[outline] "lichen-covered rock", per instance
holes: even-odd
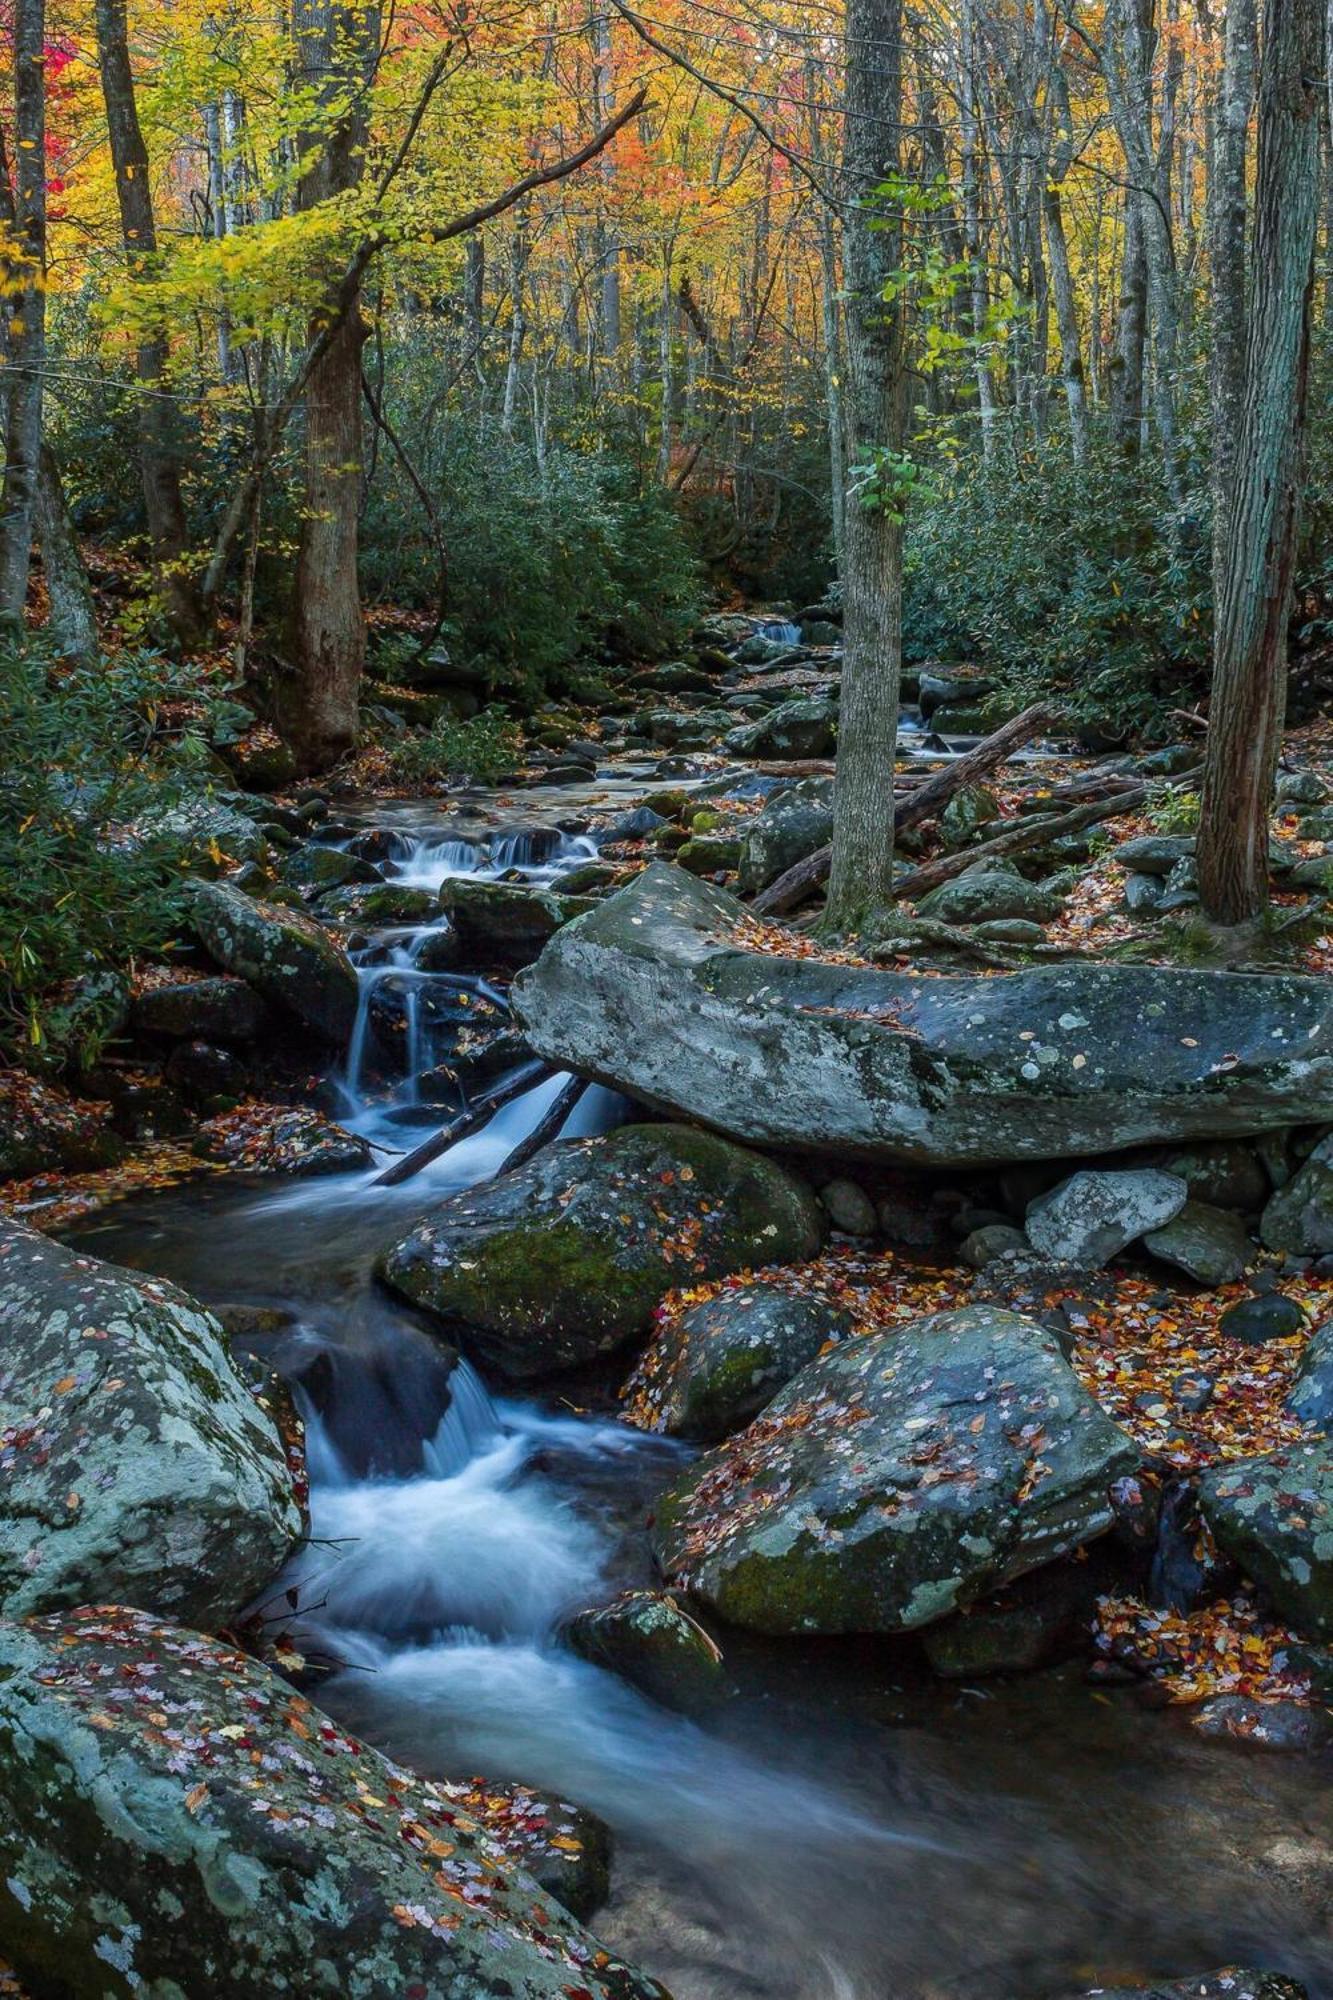
[[[1131,1170],[1083,1170],[1069,1177],[1028,1205],[1025,1221],[1026,1234],[1034,1249],[1047,1259],[1097,1270],[1130,1243],[1152,1231],[1162,1231],[1185,1208],[1188,1192],[1185,1182],[1154,1169]]]
[[[1315,1148],[1303,1166],[1269,1200],[1261,1217],[1260,1232],[1266,1248],[1295,1254],[1320,1255],[1333,1251],[1333,1134],[1328,1135]]]
[[[1190,1199],[1166,1225],[1145,1235],[1144,1245],[1153,1255],[1179,1269],[1203,1285],[1214,1288],[1239,1280],[1257,1254],[1257,1247],[1240,1218],[1232,1212]]]
[[[604,1606],[578,1614],[565,1634],[572,1649],[590,1662],[608,1667],[660,1704],[691,1714],[703,1714],[725,1696],[727,1685],[721,1649],[671,1595],[652,1590],[629,1590]]]
[[[1041,923],[1056,917],[1063,907],[1063,898],[1038,884],[1030,883],[1017,873],[979,866],[929,892],[919,904],[920,913],[946,923],[969,924],[984,921],[1020,919]]]
[[[1109,1529],[1114,1517],[1109,1488],[1138,1464],[1138,1451],[1081,1387],[1050,1332],[1017,1314],[976,1305],[843,1343],[807,1366],[744,1433],[701,1459],[659,1502],[653,1542],[665,1572],[735,1623],[772,1634],[895,1631],[927,1626]]]
[[[741,850],[738,881],[744,893],[758,893],[787,869],[828,843],[832,835],[832,779],[805,780],[776,794],[749,823]]]
[[[753,1144],[821,1149],[847,1162],[857,1156],[951,1166],[1102,1154],[1151,1142],[1235,1137],[1333,1117],[1333,982],[1319,978],[1076,962],[995,977],[931,976],[748,949],[742,944],[746,907],[724,892],[660,861],[557,935],[514,984],[512,998],[534,1048],[548,1059]]]
[[[109,1125],[110,1107],[104,1102],[77,1099],[56,1085],[22,1070],[0,1070],[0,1179],[22,1179],[51,1170],[92,1168],[112,1164],[123,1155],[124,1144]]]
[[[1079,1996],[1069,1996],[1069,2000],[1308,2000],[1307,1988],[1297,1982],[1280,1975],[1236,1967],[1225,1967],[1215,1972],[1147,1986],[1085,1989]]]
[[[133,1611],[90,1609],[0,1630],[0,1952],[50,2000],[193,1994],[221,2000],[285,1993],[339,2000],[492,2000],[651,2000],[658,1986],[614,1960],[524,1873],[467,1809],[467,1788],[423,1782],[360,1744],[264,1667],[219,1642]]]
[[[359,990],[356,972],[344,952],[317,923],[297,910],[257,901],[224,883],[202,884],[195,897],[193,916],[196,931],[207,952],[222,969],[242,977],[264,997],[296,1017],[327,1041],[339,1045],[349,1038],[357,1012]]]
[[[512,1378],[530,1377],[580,1365],[647,1335],[656,1303],[671,1286],[722,1276],[757,1264],[810,1258],[824,1239],[823,1215],[811,1188],[777,1163],[687,1126],[626,1126],[604,1138],[560,1143],[504,1178],[449,1198],[386,1255],[381,1273],[393,1288],[458,1332],[465,1345]]]
[[[1333,1444],[1323,1436],[1259,1457],[1231,1461],[1207,1471],[1200,1482],[1199,1505],[1217,1542],[1264,1591],[1278,1611],[1300,1629],[1321,1638],[1333,1638]]]
[[[0,1605],[9,1617],[107,1598],[205,1624],[227,1620],[276,1573],[304,1526],[280,1438],[230,1362],[220,1326],[203,1308],[174,1287],[70,1251],[15,1223],[0,1224]]]
[[[827,1343],[843,1338],[852,1330],[852,1316],[796,1283],[762,1282],[722,1291],[685,1311],[658,1340],[651,1356],[652,1394],[658,1428],[670,1434],[712,1443],[744,1427]]]
[[[817,696],[786,701],[756,722],[731,729],[724,738],[724,747],[731,755],[762,760],[796,760],[832,756],[836,743],[838,704],[831,697]]]
[[[1323,1430],[1333,1429],[1333,1319],[1315,1329],[1308,1342],[1287,1398],[1287,1409],[1313,1428]]]
[[[438,903],[461,940],[467,955],[488,965],[520,967],[530,964],[557,930],[575,917],[596,906],[591,899],[564,895],[554,890],[485,880],[477,877],[454,877],[443,882]]]

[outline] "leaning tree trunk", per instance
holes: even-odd
[[[42,426],[42,382],[45,352],[46,170],[43,64],[45,0],[16,0],[13,22],[15,168],[12,216],[6,216],[14,236],[0,263],[0,284],[9,321],[4,352],[9,395],[3,400],[5,469],[0,505],[0,614],[21,618],[26,597],[36,509]],[[8,183],[0,200],[10,206]]]
[[[146,514],[158,587],[172,628],[183,643],[195,643],[205,630],[200,595],[187,571],[187,526],[181,487],[181,451],[175,403],[167,387],[168,349],[165,333],[141,341],[137,353],[139,453]],[[126,0],[95,0],[96,31],[110,152],[115,178],[127,266],[132,277],[150,276],[158,245],[147,152],[139,123],[128,43]]]
[[[903,424],[901,308],[883,296],[902,261],[901,225],[895,196],[886,202],[875,192],[899,166],[901,107],[901,0],[849,0],[846,16],[844,156],[842,181],[845,332],[849,369],[846,414],[850,479],[846,511],[843,577],[844,647],[827,921],[835,930],[854,930],[891,901],[894,821],[893,782],[901,668],[902,525],[899,479]]]
[[[1308,394],[1310,319],[1318,213],[1319,114],[1324,62],[1324,0],[1268,0],[1258,94],[1258,144],[1251,294],[1239,428],[1230,454],[1233,476],[1218,572],[1222,590],[1215,607],[1214,665],[1197,856],[1202,907],[1218,923],[1237,924],[1261,914],[1268,897],[1268,816],[1285,709],[1286,640],[1297,546]]]
[[[279,693],[279,718],[302,771],[325,770],[354,745],[366,641],[357,574],[362,462],[361,355],[366,335],[358,294],[309,378],[305,397],[304,502],[293,597],[294,673]],[[379,46],[379,13],[376,7],[345,8],[325,0],[299,0],[294,23],[298,77],[324,108],[327,123],[305,140],[299,204],[306,212],[357,187],[364,173],[368,91]],[[310,336],[316,338],[324,322],[316,314]]]

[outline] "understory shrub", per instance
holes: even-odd
[[[512,770],[521,759],[522,731],[501,709],[491,706],[463,722],[441,716],[428,731],[405,734],[394,742],[389,750],[391,776],[404,783],[423,783],[454,776],[466,776],[478,783],[493,783]]]

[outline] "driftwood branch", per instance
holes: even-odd
[[[397,1186],[410,1179],[451,1147],[479,1130],[496,1111],[545,1080],[553,1073],[550,1066],[540,1059],[526,1064],[476,1099],[471,1107],[460,1113],[402,1159],[396,1161],[370,1183],[372,1187]]]
[[[935,816],[958,790],[993,770],[1055,719],[1053,710],[1045,704],[1035,704],[1002,726],[974,748],[910,790],[895,795],[895,823],[901,828]],[[756,898],[753,907],[758,915],[782,914],[794,908],[828,878],[832,849],[828,845],[787,870]]]
[[[1081,830],[1100,821],[1137,809],[1148,797],[1148,787],[1141,786],[1102,800],[1090,802],[1063,814],[1032,815],[1009,824],[1005,832],[985,842],[942,857],[906,872],[895,884],[896,893],[906,900],[918,900],[937,886],[960,875],[979,861],[1002,858]]]
[[[523,1166],[555,1138],[589,1085],[589,1079],[577,1075],[570,1078],[558,1093],[538,1124],[504,1158],[493,1177],[497,1179]]]

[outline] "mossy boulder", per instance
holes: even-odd
[[[1144,1236],[1144,1246],[1156,1257],[1181,1270],[1202,1285],[1213,1288],[1238,1281],[1259,1253],[1243,1222],[1235,1213],[1190,1199],[1167,1225]]]
[[[546,943],[563,924],[597,905],[592,899],[565,895],[553,890],[458,876],[445,881],[439,894],[439,909],[447,915],[467,954],[485,964],[514,968],[526,966],[538,956]]]
[[[519,1380],[580,1365],[648,1336],[655,1307],[666,1290],[772,1261],[794,1261],[814,1255],[824,1236],[822,1212],[809,1185],[765,1157],[684,1125],[625,1126],[608,1137],[557,1144],[514,1173],[446,1200],[383,1259],[382,1274],[393,1289],[433,1315],[485,1361]]]
[[[274,1004],[304,1023],[325,1041],[340,1046],[350,1037],[358,1006],[359,987],[356,972],[345,953],[319,924],[298,911],[254,899],[224,883],[201,884],[193,904],[193,923],[202,945],[222,970],[238,975]]]
[[[785,701],[759,720],[730,730],[724,738],[724,748],[732,756],[775,761],[800,760],[832,756],[836,745],[838,704],[831,696],[815,696]]]
[[[703,1442],[714,1443],[749,1423],[775,1394],[830,1342],[845,1337],[852,1329],[851,1315],[812,1292],[803,1292],[797,1279],[791,1283],[759,1282],[726,1290],[688,1309],[660,1339],[662,1344],[652,1356],[654,1379],[653,1399],[662,1431]]]
[[[1260,1457],[1230,1461],[1205,1472],[1199,1488],[1200,1508],[1218,1544],[1266,1594],[1279,1613],[1303,1631],[1323,1639],[1333,1638],[1333,1444],[1321,1436]]]
[[[1012,919],[1044,923],[1056,917],[1064,907],[1062,896],[1038,884],[1026,881],[1019,873],[979,864],[951,881],[945,882],[922,898],[919,907],[921,914],[948,923],[963,924]]]
[[[502,2000],[652,2000],[662,1989],[604,1953],[468,1810],[467,1788],[420,1780],[354,1740],[268,1669],[223,1643],[134,1611],[93,1608],[0,1630],[0,1952],[37,1991],[53,2000],[186,1994],[233,2000],[283,1993],[338,2000]]]
[[[1333,1430],[1333,1321],[1326,1321],[1311,1334],[1287,1398],[1287,1408],[1311,1427],[1323,1431]]]
[[[720,1648],[670,1594],[642,1589],[624,1592],[609,1604],[579,1614],[565,1631],[570,1647],[588,1661],[609,1668],[660,1704],[691,1714],[704,1714],[724,1697],[728,1687]]]
[[[736,1624],[774,1634],[904,1631],[929,1625],[1104,1533],[1114,1521],[1110,1488],[1138,1464],[1138,1450],[1083,1389],[1052,1334],[1034,1321],[996,1307],[973,1306],[846,1342],[816,1359],[783,1390],[749,1429],[701,1459],[659,1502],[652,1540],[665,1574]]]
[[[356,926],[425,925],[437,914],[437,897],[429,891],[394,883],[381,882],[371,885],[352,883],[322,892],[315,899],[319,916],[339,925]]]
[[[298,847],[284,859],[280,870],[282,878],[288,885],[318,896],[322,892],[351,885],[372,885],[382,880],[379,869],[371,862],[354,853],[329,845],[309,843]]]
[[[739,865],[739,886],[744,893],[756,894],[792,866],[828,844],[832,836],[832,779],[810,779],[789,787],[772,797],[749,823],[743,841]]]
[[[12,1617],[105,1598],[203,1623],[224,1622],[276,1573],[304,1526],[285,1452],[276,1430],[232,1364],[220,1325],[205,1309],[174,1287],[75,1253],[14,1222],[0,1225],[0,1607]]]

